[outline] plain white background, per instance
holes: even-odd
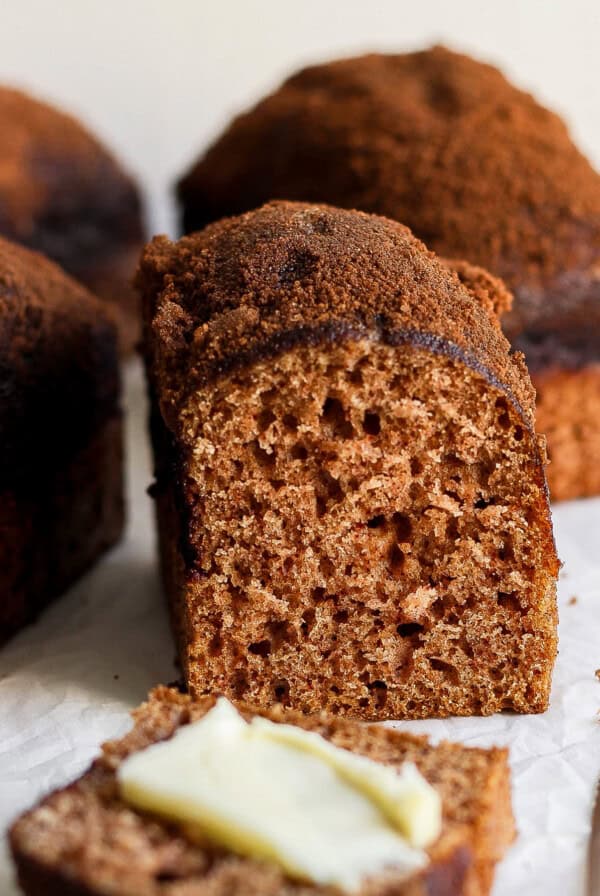
[[[174,232],[171,186],[176,178],[233,114],[274,87],[291,71],[306,63],[369,49],[410,49],[440,41],[500,64],[513,79],[565,115],[583,148],[600,164],[600,105],[596,96],[600,72],[600,0],[379,0],[127,0],[0,0],[0,80],[24,87],[60,104],[82,118],[118,153],[143,184],[149,208],[149,230]]]

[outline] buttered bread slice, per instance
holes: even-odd
[[[99,757],[81,779],[49,796],[14,823],[9,837],[21,887],[26,895],[58,893],[74,896],[225,896],[233,893],[260,896],[305,896],[337,890],[365,895],[391,893],[407,896],[478,896],[489,892],[495,865],[514,836],[506,750],[476,749],[445,743],[433,747],[427,739],[396,730],[321,715],[309,717],[279,708],[258,713],[248,707],[208,698],[196,701],[167,688],[157,688],[134,714],[135,726],[123,739],[105,744]],[[279,818],[281,829],[295,824],[297,855],[302,856],[304,830],[314,831],[310,793],[306,803],[313,825],[303,823],[301,806],[290,804],[296,750],[307,792],[333,772],[348,790],[343,796],[350,837],[355,827],[354,800],[364,794],[381,813],[378,824],[387,825],[387,838],[397,833],[405,844],[395,859],[360,880],[340,872],[338,881],[314,881],[320,869],[335,867],[336,856],[308,856],[308,870],[287,869],[277,850],[269,857],[240,843],[239,831],[251,816],[255,829],[272,837],[277,828],[264,814],[273,810],[272,794],[281,791]],[[211,825],[216,816],[205,808],[219,786],[219,774],[205,775],[204,790],[198,783],[193,763],[182,759],[181,741],[193,742],[198,755],[198,774],[206,773],[207,764],[227,769],[227,752],[213,738],[222,738],[225,729],[227,749],[232,748],[231,732],[266,750],[273,779],[253,805],[244,797],[247,787],[240,785],[239,806],[227,802],[227,794],[215,801],[220,819],[230,806],[229,844]],[[324,827],[340,825],[334,806],[340,797],[334,789],[322,790],[331,814]],[[256,774],[256,760],[244,748],[237,758],[250,774]],[[172,764],[153,760],[153,751],[164,756],[172,749]],[[323,763],[316,779],[307,770],[312,760]],[[389,808],[394,799],[401,810],[397,827]],[[419,810],[431,823],[427,827],[415,823]],[[181,771],[184,767],[189,787],[181,789]],[[196,741],[194,732],[204,728],[205,740]],[[283,829],[278,843],[291,842]],[[196,811],[193,827],[185,813]],[[202,760],[202,744],[212,748]],[[277,749],[284,750],[284,762],[277,758]],[[172,789],[179,787],[179,808]]]

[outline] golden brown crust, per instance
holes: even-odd
[[[254,212],[209,226],[202,232],[173,243],[164,237],[154,238],[143,255],[137,281],[143,296],[148,353],[152,356],[153,379],[160,384],[162,412],[174,421],[173,408],[202,383],[259,357],[276,354],[296,344],[329,341],[368,334],[391,344],[415,343],[449,355],[455,355],[505,387],[521,409],[528,426],[533,426],[534,397],[529,383],[509,353],[509,345],[496,327],[492,326],[484,304],[490,304],[489,289],[470,291],[402,225],[379,217],[322,206],[273,202]]]
[[[167,688],[157,688],[135,713],[135,728],[121,740],[108,743],[90,771],[71,786],[51,795],[14,824],[9,836],[22,887],[28,896],[41,892],[67,892],[75,896],[105,893],[143,892],[149,896],[171,893],[224,895],[240,888],[257,896],[308,896],[324,889],[288,882],[278,869],[187,842],[176,827],[124,807],[116,794],[115,771],[125,755],[171,735],[177,726],[201,717],[214,703],[213,698],[196,702]],[[514,830],[510,805],[493,805],[499,781],[508,786],[509,774],[505,751],[471,749],[445,743],[434,747],[424,738],[380,727],[366,727],[322,715],[317,718],[286,712],[275,706],[267,715],[276,721],[287,721],[319,732],[341,746],[394,765],[412,759],[442,795],[444,816],[442,838],[431,848],[431,863],[424,873],[404,882],[375,883],[363,889],[366,895],[398,893],[408,896],[485,896],[491,883],[490,869],[512,840]],[[489,814],[493,811],[496,819],[492,843]],[[240,706],[248,716],[255,714],[253,707]]]

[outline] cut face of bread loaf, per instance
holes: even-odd
[[[251,209],[273,197],[317,201],[377,213],[404,222],[436,252],[480,264],[504,279],[516,298],[503,327],[514,348],[525,353],[536,391],[543,396],[538,405],[551,461],[548,471],[552,499],[557,500],[600,494],[600,229],[600,177],[574,143],[564,122],[491,66],[438,46],[405,54],[372,54],[315,65],[293,74],[276,91],[233,120],[216,142],[199,158],[178,185],[184,231],[189,232],[219,218]]]
[[[308,896],[333,890],[290,881],[277,866],[232,855],[223,849],[191,842],[177,825],[128,807],[119,796],[117,772],[122,761],[133,753],[170,736],[182,725],[199,720],[214,704],[212,697],[197,702],[166,688],[158,688],[135,713],[135,727],[123,739],[107,744],[90,770],[71,785],[52,794],[15,822],[9,836],[20,884],[26,896],[57,894],[84,896],[144,894],[148,896],[222,896],[238,893],[266,896]],[[429,864],[424,870],[403,881],[388,872],[383,879],[373,878],[356,896],[426,896],[483,896],[490,891],[495,866],[514,837],[506,750],[473,749],[447,743],[432,746],[425,738],[377,726],[367,726],[326,716],[309,717],[277,708],[263,714],[276,722],[291,724],[319,733],[335,745],[393,767],[412,761],[441,796],[443,811],[442,834],[429,850]],[[257,712],[250,707],[239,706],[248,720]]]
[[[153,427],[157,466],[156,494],[164,576],[185,677],[195,696],[215,691],[267,705],[276,701],[309,712],[326,709],[370,719],[543,710],[547,704],[556,645],[555,583],[557,570],[540,448],[533,429],[531,388],[523,364],[512,358],[492,314],[404,228],[383,219],[320,207],[274,204],[173,244],[158,240],[148,249],[139,277],[145,296],[147,362],[154,404]]]

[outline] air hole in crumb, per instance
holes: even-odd
[[[367,527],[370,529],[375,529],[379,528],[385,524],[385,515],[377,515],[367,521]]]
[[[523,438],[523,431],[522,427],[518,426],[516,426],[514,432],[514,439],[517,441],[521,441]]]
[[[362,385],[363,381],[363,375],[361,370],[359,367],[355,367],[353,370],[348,372],[347,377],[348,381],[355,385]]]
[[[398,542],[408,542],[412,534],[412,524],[410,520],[406,515],[396,511],[392,516],[392,522],[394,526]]]
[[[403,552],[395,543],[391,548],[389,554],[389,565],[392,576],[396,577],[400,577],[404,566],[405,558]]]
[[[283,678],[276,681],[274,685],[274,694],[277,701],[281,703],[285,704],[289,703],[289,682]]]
[[[506,538],[502,546],[498,552],[498,558],[503,561],[509,561],[514,560],[514,550],[513,546],[512,539]]]
[[[334,617],[334,621],[339,624],[346,623],[349,617],[348,611],[340,609],[335,612]]]
[[[326,556],[320,557],[319,566],[321,572],[325,577],[329,577],[333,575],[335,571],[335,566],[331,559]]]
[[[368,698],[364,697],[359,699],[358,703],[361,708],[365,708],[368,706],[369,702]]]
[[[388,694],[387,691],[387,684],[383,681],[377,680],[367,684],[377,708],[383,708],[386,703]]]
[[[263,432],[274,422],[276,418],[274,412],[269,408],[264,408],[260,413],[257,420],[257,424],[259,431]]]
[[[291,644],[297,642],[297,633],[290,623],[278,620],[267,623],[267,626],[273,649],[278,649],[284,644]]]
[[[446,528],[446,533],[449,540],[455,541],[459,539],[459,534],[458,519],[455,517],[450,517],[447,523]]]
[[[312,589],[312,599],[315,601],[319,601],[324,599],[326,594],[326,588],[318,586]]]
[[[422,633],[424,629],[423,625],[416,623],[404,623],[397,626],[397,633],[403,638],[409,638]]]
[[[296,431],[298,428],[299,422],[296,416],[288,413],[283,415],[283,423],[289,430]]]
[[[269,452],[261,447],[258,442],[254,442],[253,447],[254,456],[258,464],[262,467],[270,469],[274,467],[276,459],[276,452],[274,448]]]
[[[363,426],[364,432],[370,435],[375,436],[379,434],[381,430],[380,416],[375,412],[368,411],[364,413]]]
[[[423,466],[421,462],[418,458],[415,457],[411,459],[410,463],[411,475],[416,476],[423,472]]]
[[[523,612],[521,605],[515,592],[508,593],[502,592],[498,592],[498,604],[502,607],[507,609],[512,612],[521,613]]]
[[[470,659],[474,659],[474,651],[470,643],[465,639],[461,643],[461,648],[463,653]]]
[[[320,478],[326,492],[326,498],[333,503],[338,503],[344,498],[344,493],[339,481],[332,476],[327,470],[321,470]],[[325,503],[325,510],[327,510],[327,500]]]
[[[325,499],[321,496],[317,495],[316,498],[316,514],[318,518],[322,518],[326,514],[327,510],[327,503]]]
[[[209,644],[209,654],[213,656],[217,656],[221,653],[222,641],[220,632],[217,632],[212,638]]]
[[[451,664],[436,658],[430,658],[429,661],[431,668],[444,674],[452,684],[458,684],[459,680],[459,675],[457,669]]]
[[[351,423],[347,418],[342,402],[337,398],[329,396],[325,401],[323,408],[323,418],[331,427],[335,435],[345,439],[350,439],[355,434]]]
[[[257,499],[255,495],[251,494],[248,497],[248,501],[249,507],[253,514],[259,518],[263,517],[264,511],[263,506],[261,502]]]
[[[247,692],[248,686],[248,680],[244,674],[238,674],[234,679],[232,685],[233,690],[234,694],[237,698],[243,698]]]
[[[314,608],[307,608],[303,613],[301,628],[304,633],[309,633],[315,621],[316,615]]]
[[[306,447],[299,443],[292,446],[291,451],[291,455],[292,459],[305,461],[308,457],[308,451]]]
[[[510,420],[508,412],[508,405],[506,399],[502,398],[498,398],[495,403],[496,408],[501,412],[498,416],[498,422],[501,428],[507,430],[510,426]]]
[[[267,657],[271,651],[271,643],[267,638],[258,642],[254,642],[249,645],[248,649],[250,653],[263,657]]]

